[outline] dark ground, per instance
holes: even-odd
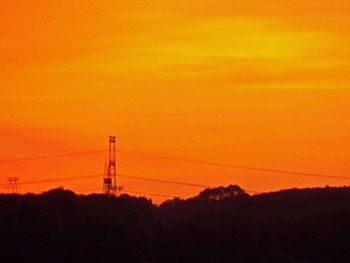
[[[29,194],[23,195],[0,195],[0,262],[270,262],[349,262],[350,254],[350,188],[320,188],[299,190],[295,189],[265,194],[250,196],[237,186],[232,186],[208,189],[193,198],[185,200],[175,199],[155,207],[150,200],[123,195],[118,198],[95,194],[86,196],[77,195],[70,191],[59,189],[55,189],[40,195]]]

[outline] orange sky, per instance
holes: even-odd
[[[200,0],[151,0],[110,1],[100,0],[68,1],[61,0],[43,1],[12,1],[0,2],[0,180],[6,192],[7,176],[19,176],[22,182],[102,173],[106,153],[60,158],[12,162],[1,162],[7,159],[106,149],[109,135],[117,135],[118,149],[122,150],[213,162],[350,177],[350,2],[346,0],[306,0],[302,1],[282,0]],[[349,180],[281,174],[195,164],[120,153],[118,157],[118,172],[128,175],[217,186],[236,183],[247,190],[268,191],[294,187],[306,187],[349,184]],[[140,181],[129,178],[118,178],[119,182],[131,191],[155,193],[188,197],[198,193],[202,188]],[[62,185],[77,192],[100,191],[101,177],[72,180],[21,185],[21,192],[38,192]],[[165,198],[152,196],[157,203]]]

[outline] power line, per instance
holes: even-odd
[[[82,141],[82,139],[66,139],[68,140],[63,140],[45,141],[39,142],[23,143],[17,144],[17,143],[10,145],[1,146],[0,151],[1,152],[7,149],[11,149],[15,147],[32,146],[39,145],[56,144],[60,143],[73,142]]]
[[[37,160],[54,158],[69,157],[85,155],[97,154],[107,152],[107,150],[95,150],[93,151],[75,152],[71,153],[55,154],[50,155],[46,155],[30,157],[16,158],[10,159],[6,159],[0,160],[0,163],[14,162],[27,161]]]
[[[194,187],[211,188],[215,186],[213,186],[198,184],[190,183],[177,181],[167,180],[151,178],[140,177],[127,175],[121,174],[117,174],[118,176],[127,178],[139,180],[146,181],[156,182],[170,184],[182,185],[187,186]],[[249,193],[259,194],[262,192],[247,190],[245,191]]]
[[[212,188],[213,186],[198,184],[191,183],[179,181],[165,180],[163,179],[149,178],[134,176],[122,174],[118,174],[116,175],[121,177],[138,180],[147,181],[158,183],[172,184],[176,185],[180,185],[194,187],[208,188]],[[39,180],[25,181],[21,182],[22,185],[27,184],[38,184],[55,182],[77,180],[98,177],[102,176],[104,174],[96,174],[92,175],[77,176],[69,177],[62,177],[46,179]],[[248,190],[245,191],[249,193],[259,194],[260,192]],[[4,187],[8,185],[2,184],[0,187]]]
[[[212,187],[207,185],[198,184],[183,182],[166,180],[153,178],[149,178],[133,176],[122,174],[117,174],[117,176],[133,179],[147,181],[162,183],[171,184],[181,185],[195,187],[208,187],[206,188]],[[79,179],[92,178],[102,176],[104,175],[102,174],[96,174],[92,175],[79,176],[69,177],[62,177],[46,179],[38,180],[26,181],[20,183],[22,184],[34,184],[47,183],[60,181],[81,180]],[[4,185],[0,185],[0,187],[2,186],[6,186]]]
[[[63,181],[67,181],[84,179],[98,177],[100,177],[104,174],[95,174],[93,175],[76,176],[72,177],[60,177],[47,179],[35,180],[29,181],[25,181],[21,182],[21,185],[26,184],[38,184],[56,182]],[[6,186],[3,183],[0,187]]]
[[[139,152],[127,151],[119,150],[115,152],[121,153],[148,157],[153,158],[170,160],[182,162],[213,166],[230,168],[246,170],[251,170],[261,172],[265,172],[285,174],[292,175],[304,176],[313,177],[328,178],[335,179],[350,180],[350,177],[321,174],[296,171],[277,169],[264,168],[252,166],[246,166],[235,164],[229,164],[213,162],[197,160],[166,156],[162,155],[157,155]],[[58,154],[19,158],[7,159],[0,160],[0,163],[27,161],[45,159],[54,158],[69,157],[85,155],[97,154],[106,152],[109,150],[97,150],[93,151],[89,151],[70,153]]]
[[[175,196],[152,192],[153,193],[147,192],[142,192],[132,189],[127,188],[127,190],[125,189],[123,189],[123,192],[126,193],[132,193],[141,194],[157,196],[164,197],[174,198]],[[99,188],[93,188],[91,189],[77,190],[77,192],[88,192],[102,190]]]
[[[146,195],[156,196],[160,197],[164,197],[173,198],[177,196],[168,195],[159,193],[157,193],[151,192],[153,193],[147,192],[141,192],[139,191],[131,190],[127,189],[129,190],[123,190],[124,193],[130,193]],[[77,193],[78,194],[82,192],[84,193],[85,192],[97,191],[101,189],[94,188],[93,189],[79,190],[76,191]]]
[[[119,151],[117,152],[122,153],[143,156],[153,158],[163,159],[184,162],[189,163],[193,163],[205,165],[215,166],[222,167],[239,169],[248,170],[252,170],[262,172],[266,172],[279,173],[293,175],[307,176],[327,178],[341,179],[350,180],[350,177],[329,175],[314,173],[303,172],[287,170],[277,169],[264,168],[251,166],[246,166],[233,164],[229,164],[213,162],[204,161],[174,157],[165,156],[161,155],[157,155],[145,153],[138,152],[124,151]]]
[[[123,190],[123,192],[130,193],[142,194],[156,196],[163,197],[174,198],[175,196],[168,195],[164,194],[156,193],[142,192],[131,190]]]
[[[127,175],[121,174],[117,174],[117,176],[133,179],[147,181],[163,183],[170,184],[174,184],[187,186],[196,187],[208,187],[206,188],[212,187],[207,185],[198,184],[183,182],[167,180],[151,178],[140,177]]]

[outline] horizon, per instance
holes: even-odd
[[[229,185],[225,186],[219,186],[211,188],[206,188],[201,190],[194,195],[189,197],[183,198],[176,196],[161,196],[166,198],[161,202],[157,202],[152,198],[150,196],[156,197],[160,195],[155,193],[129,192],[123,192],[118,195],[107,195],[102,192],[90,192],[87,194],[81,193],[77,193],[70,189],[65,188],[61,186],[43,191],[39,193],[34,193],[30,192],[24,193],[4,193],[0,192],[0,195],[11,196],[24,196],[28,195],[41,196],[50,193],[59,191],[64,192],[69,192],[73,194],[78,197],[86,197],[91,195],[104,196],[111,198],[121,198],[124,196],[128,196],[134,198],[144,198],[148,200],[154,206],[158,207],[167,202],[168,201],[177,201],[175,200],[187,201],[197,199],[201,196],[203,200],[210,201],[219,201],[227,200],[234,201],[237,196],[232,193],[237,190],[230,189],[230,187],[237,187],[241,190],[240,194],[250,197],[255,197],[259,198],[261,195],[268,196],[272,196],[276,194],[284,194],[287,192],[292,192],[296,194],[303,192],[325,191],[334,190],[350,190],[350,186],[339,186],[333,187],[329,186],[321,187],[299,188],[295,188],[281,189],[277,191],[264,192],[258,193],[250,193],[241,188],[237,185]],[[232,194],[229,196],[216,196],[214,199],[204,193],[209,192],[215,195],[219,195],[221,193],[215,191],[220,190]]]

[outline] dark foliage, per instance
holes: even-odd
[[[186,200],[176,198],[165,202],[158,207],[153,205],[151,200],[123,195],[118,198],[95,194],[86,196],[78,195],[64,189],[54,189],[40,195],[0,195],[0,238],[1,262],[153,262],[347,262],[350,255],[348,247],[350,243],[350,187],[337,188],[293,189],[272,193],[250,196],[239,187],[231,185],[225,188],[206,189],[197,196]]]

